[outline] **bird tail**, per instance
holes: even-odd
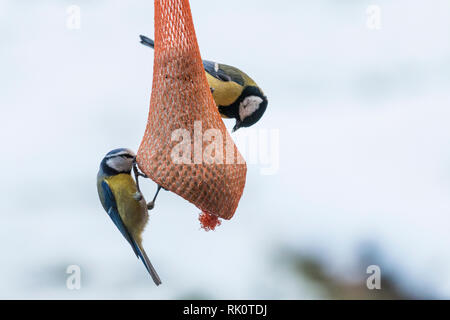
[[[155,269],[151,263],[144,249],[138,244],[134,240],[135,244],[135,247],[138,253],[139,258],[141,259],[147,270],[151,276],[155,284],[158,286],[162,283]]]
[[[153,49],[154,49],[154,41],[151,39],[143,35],[140,35],[141,43],[142,44],[147,46]]]

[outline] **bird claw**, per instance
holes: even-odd
[[[137,201],[141,201],[143,198],[143,196],[141,192],[139,191],[137,191],[137,192],[133,194],[133,198]]]
[[[137,201],[141,201],[143,198],[143,196],[140,189],[139,182],[139,177],[148,178],[147,174],[142,173],[139,171],[136,159],[135,157],[133,160],[133,171],[135,176],[137,191],[133,196],[133,198]],[[159,192],[162,187],[158,186],[158,190],[152,202],[147,203],[147,210],[153,210],[155,206],[155,201],[157,196]]]
[[[133,170],[135,177],[137,189],[140,194],[141,192],[139,182],[139,177],[147,178],[149,177],[145,174],[140,172],[138,168],[136,157],[133,160]]]

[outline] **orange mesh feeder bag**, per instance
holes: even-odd
[[[155,47],[153,84],[148,121],[145,133],[137,155],[137,161],[140,168],[147,176],[164,188],[177,194],[195,205],[203,212],[199,218],[206,230],[212,229],[221,222],[217,218],[232,219],[244,189],[247,169],[246,164],[226,128],[214,102],[206,77],[201,58],[193,23],[190,7],[188,0],[155,0]]]

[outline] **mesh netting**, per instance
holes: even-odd
[[[140,169],[150,178],[164,188],[177,194],[195,205],[205,213],[227,219],[231,219],[235,212],[244,189],[246,176],[246,164],[232,140],[218,112],[209,88],[201,60],[188,0],[155,0],[155,50],[153,84],[148,122],[144,137],[138,152],[137,159]],[[188,155],[192,164],[187,163],[179,164],[173,161],[173,150],[182,140],[172,141],[172,134],[179,129],[186,129],[192,139],[189,143],[192,152]],[[214,158],[214,164],[206,164],[197,151],[211,151],[211,141],[219,142],[223,141],[223,146],[210,153]],[[221,138],[210,134],[207,140],[203,135],[209,129],[217,129],[221,134]]]

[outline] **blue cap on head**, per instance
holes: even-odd
[[[129,155],[134,157],[136,156],[134,152],[132,150],[125,148],[117,148],[119,149],[115,149],[107,153],[105,157],[118,156],[125,155]]]
[[[112,176],[121,173],[130,173],[132,168],[133,162],[136,156],[132,150],[125,148],[118,148],[107,153],[103,159],[100,165],[100,169],[102,173],[108,176]]]

